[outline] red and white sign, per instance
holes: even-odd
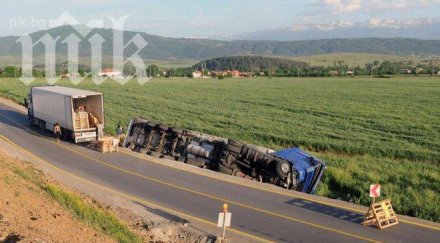
[[[380,197],[380,184],[372,184],[374,185],[370,185],[370,197]]]

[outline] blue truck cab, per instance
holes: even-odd
[[[296,183],[296,190],[299,191],[311,194],[314,194],[324,171],[326,167],[325,163],[318,159],[308,154],[302,150],[298,148],[290,148],[275,152],[274,155],[285,160],[289,161],[292,166],[292,171],[294,171]]]

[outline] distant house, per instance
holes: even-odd
[[[82,76],[78,73],[67,73],[66,74],[62,74],[61,73],[60,78],[78,78]]]
[[[202,72],[200,71],[195,71],[192,73],[192,77],[195,78],[202,78]]]
[[[439,72],[438,70],[437,75],[440,75],[440,71]]]
[[[121,71],[115,70],[112,69],[114,68],[105,68],[100,72],[98,74],[99,77],[103,77],[118,78],[123,76]]]
[[[416,68],[416,73],[419,74],[426,72],[425,71],[425,69],[421,68]]]
[[[231,71],[229,72],[233,78],[241,77],[240,76],[240,71],[236,70]]]
[[[252,72],[240,72],[239,76],[242,77],[252,77],[253,76]]]
[[[350,76],[354,76],[354,71],[346,71],[346,75]]]
[[[407,68],[403,68],[405,69],[401,69],[401,73],[404,74],[411,74],[412,72],[412,70]]]
[[[332,76],[337,76],[338,74],[338,72],[336,71],[331,71],[328,73]]]

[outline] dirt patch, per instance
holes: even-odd
[[[0,242],[66,242],[70,241],[91,242],[115,242],[112,238],[83,223],[51,198],[47,194],[38,184],[25,179],[18,173],[21,169],[25,170],[31,168],[35,170],[32,163],[26,162],[31,160],[28,156],[18,151],[0,138]],[[215,237],[195,228],[184,219],[169,214],[162,216],[146,211],[143,205],[131,205],[114,197],[110,200],[106,200],[99,202],[91,197],[74,190],[76,195],[86,202],[93,205],[99,209],[110,211],[119,219],[126,224],[131,231],[142,238],[144,242],[215,242]],[[55,184],[64,191],[71,193],[72,189],[60,184],[50,176],[42,174],[45,183]]]
[[[30,166],[18,160],[7,156],[2,152],[0,152],[0,237],[0,242],[19,242],[17,241],[29,242],[115,242],[113,240],[76,219],[56,202],[50,199],[40,187],[24,179],[17,173],[17,169],[23,169]]]

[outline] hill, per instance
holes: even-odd
[[[138,54],[144,59],[175,60],[200,60],[225,56],[250,55],[291,57],[336,53],[354,52],[399,55],[407,55],[416,54],[423,55],[440,53],[440,40],[427,40],[392,38],[388,39],[374,38],[348,39],[330,39],[299,41],[225,41],[202,39],[172,38],[162,37],[139,32],[123,31],[126,42],[138,33],[148,42],[148,46]],[[80,41],[80,57],[87,59],[90,55],[90,48],[89,37],[96,33],[104,38],[103,49],[104,60],[109,60],[113,53],[113,43],[112,38],[115,30],[109,29],[89,29],[89,33]],[[73,33],[77,33],[72,26],[63,26],[30,34],[34,41],[46,34],[59,38],[56,50],[58,58],[57,62],[61,62],[66,59],[67,45],[60,42]],[[21,44],[15,42],[19,37],[0,37],[0,60],[19,63],[21,56]],[[34,48],[35,59],[41,61],[44,53],[44,46],[40,44]],[[129,56],[137,50],[132,46],[128,47],[124,55]],[[119,30],[116,34],[123,34]]]

